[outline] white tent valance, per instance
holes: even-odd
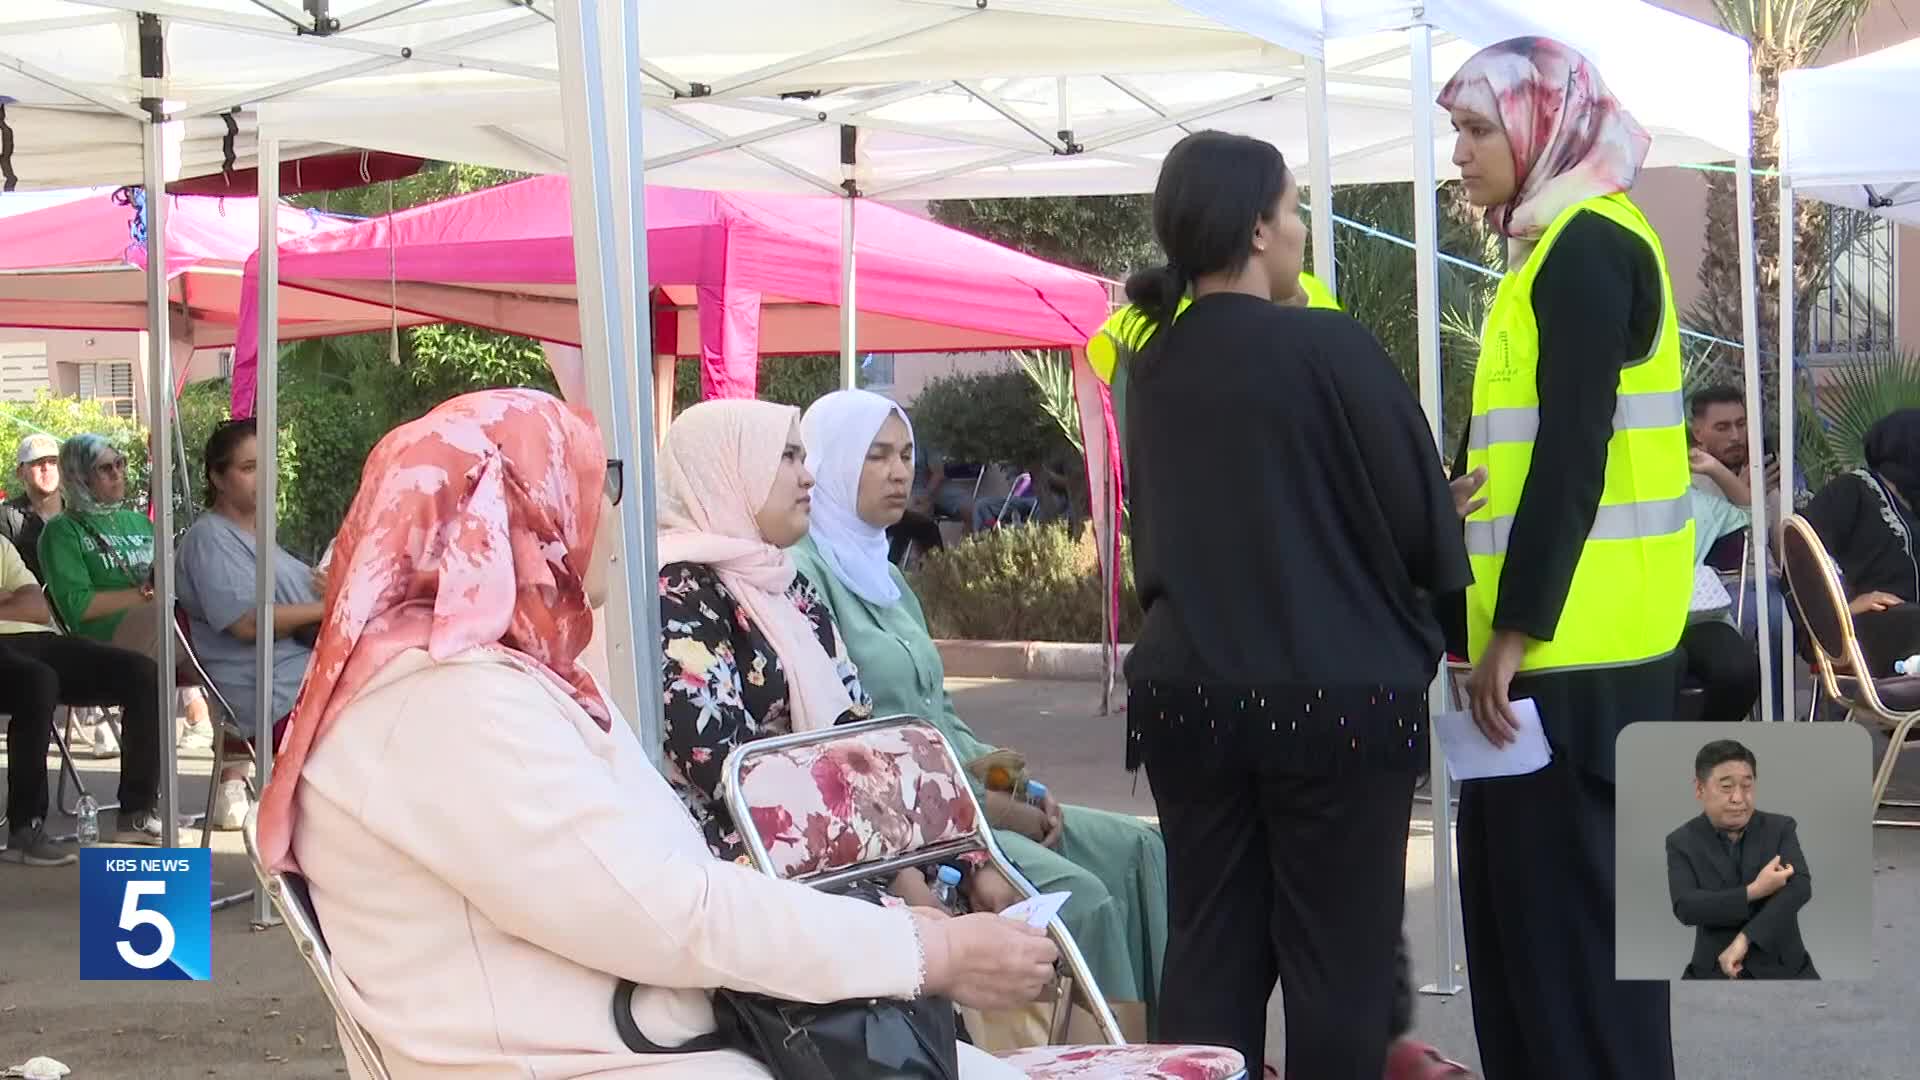
[[[1781,77],[1780,104],[1783,131],[1781,167],[1796,193],[1837,205],[1871,210],[1908,225],[1920,225],[1920,128],[1912,120],[1920,111],[1920,38],[1830,66],[1785,72]]]
[[[646,169],[658,184],[802,192],[842,189],[842,124],[860,129],[852,177],[865,195],[903,199],[1149,191],[1164,152],[1186,132],[1202,125],[1262,136],[1303,161],[1309,140],[1306,101],[1316,66],[1325,61],[1330,162],[1340,183],[1412,177],[1409,24],[1435,28],[1434,73],[1442,81],[1477,48],[1520,32],[1550,35],[1586,51],[1655,139],[1653,165],[1727,159],[1744,149],[1747,48],[1736,38],[1639,0],[1592,6],[1527,4],[1521,0],[1095,0],[847,0],[802,6],[776,0],[695,4],[636,0],[645,37]],[[169,170],[180,176],[254,164],[256,122],[270,124],[284,158],[352,146],[551,173],[565,168],[551,0],[329,0],[324,33],[313,33],[315,17],[287,0],[11,0],[0,8],[0,94],[15,141],[7,174],[20,189],[138,180],[141,96],[156,93],[176,121]],[[137,61],[156,32],[164,43],[165,83],[143,86]]]

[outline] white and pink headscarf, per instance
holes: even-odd
[[[268,866],[291,869],[296,793],[304,761],[345,708],[387,663],[410,648],[424,648],[438,660],[478,646],[496,649],[510,660],[555,680],[606,730],[613,714],[590,676],[575,662],[591,638],[592,618],[585,584],[602,506],[606,460],[596,426],[587,414],[535,390],[490,390],[456,397],[384,437],[368,457],[361,486],[334,544],[324,623],[259,812],[259,846]]]
[[[794,731],[815,730],[833,725],[853,704],[831,656],[822,647],[811,623],[788,596],[797,572],[785,550],[763,539],[756,517],[772,490],[800,409],[764,401],[725,398],[688,407],[670,426],[659,454],[659,560],[662,566],[681,562],[708,565],[773,648],[789,685],[789,703]]]
[[[1585,199],[1630,190],[1651,146],[1650,136],[1609,92],[1597,70],[1577,51],[1553,39],[1523,36],[1492,45],[1470,57],[1437,96],[1443,109],[1463,108],[1502,125],[1512,150],[1517,188],[1513,201],[1487,210],[1488,225],[1527,252],[1561,213]]]

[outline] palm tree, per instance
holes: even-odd
[[[1776,170],[1780,159],[1778,104],[1781,73],[1813,64],[1833,42],[1854,31],[1877,0],[1714,0],[1715,14],[1727,30],[1749,41],[1759,97],[1753,120],[1752,163],[1756,172]],[[1704,257],[1698,274],[1702,290],[1688,321],[1729,340],[1743,338],[1735,176],[1724,171],[1708,173],[1708,207]],[[1801,199],[1794,208],[1795,253],[1796,348],[1804,346],[1808,312],[1818,291],[1826,284],[1835,245],[1852,238],[1831,236],[1832,217],[1822,205]],[[1754,188],[1759,325],[1759,343],[1764,354],[1777,355],[1779,266],[1779,182],[1772,176],[1756,175]]]

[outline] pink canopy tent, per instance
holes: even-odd
[[[462,322],[567,345],[579,345],[569,191],[565,177],[548,176],[504,185],[281,243],[279,259],[281,309],[304,293],[362,306],[363,329],[385,329],[390,320]],[[837,198],[651,188],[647,188],[648,273],[654,287],[656,354],[701,356],[705,396],[754,396],[760,355],[831,352],[839,350],[841,206]],[[928,352],[1084,345],[1110,310],[1106,286],[1096,277],[1057,266],[878,203],[862,203],[856,220],[857,337],[863,351]],[[235,415],[249,414],[254,400],[256,274],[246,273],[233,387]]]
[[[0,326],[69,330],[145,331],[148,327],[145,244],[139,237],[145,221],[136,188],[124,195],[109,192],[0,219]],[[185,373],[185,356],[195,349],[233,345],[241,298],[241,271],[258,244],[258,219],[255,199],[169,195],[166,245],[169,292],[176,316],[171,323],[178,372]],[[320,297],[303,297],[281,307],[282,335],[293,338],[340,333],[340,306]],[[350,223],[343,219],[288,207],[281,210],[278,233],[284,242]]]

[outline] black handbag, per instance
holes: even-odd
[[[729,1049],[748,1054],[767,1068],[776,1080],[959,1080],[956,1019],[952,1003],[940,998],[850,1000],[819,1005],[788,1001],[758,994],[722,989],[712,994],[717,1030],[672,1048],[656,1045],[641,1032],[631,1016],[635,982],[621,980],[612,997],[612,1018],[624,1044],[637,1054],[692,1053]]]

